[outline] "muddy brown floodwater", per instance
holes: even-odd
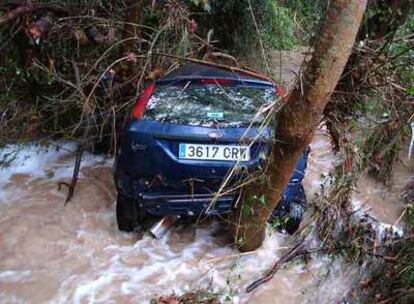
[[[288,237],[269,229],[263,246],[256,253],[239,256],[235,250],[227,244],[227,234],[217,222],[211,222],[196,226],[175,227],[160,241],[145,235],[121,233],[117,230],[115,219],[115,193],[111,170],[112,160],[100,156],[86,155],[74,198],[67,206],[63,206],[66,192],[57,188],[57,181],[69,181],[74,160],[74,145],[66,142],[60,150],[31,145],[6,147],[1,153],[11,156],[10,151],[18,150],[9,166],[2,169],[0,180],[0,303],[147,303],[152,296],[188,290],[200,287],[210,287],[223,294],[223,300],[232,303],[333,303],[341,300],[357,282],[359,270],[344,263],[339,259],[333,262],[324,258],[314,258],[307,264],[292,265],[280,271],[269,283],[246,295],[243,289],[253,280],[257,279],[283,251]],[[364,180],[356,197],[358,203],[386,223],[393,223],[398,217],[402,207],[395,203],[397,196],[370,180]],[[332,166],[334,158],[330,151],[329,141],[320,129],[314,137],[305,183],[308,199],[312,198]],[[401,166],[398,179],[408,178],[407,167]]]

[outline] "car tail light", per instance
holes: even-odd
[[[131,114],[134,119],[138,119],[142,117],[145,109],[151,96],[153,92],[155,87],[155,83],[151,83],[151,84],[147,86],[136,102],[132,110],[132,114]]]

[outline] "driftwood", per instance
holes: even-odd
[[[58,190],[60,190],[62,185],[68,187],[68,191],[64,206],[66,206],[68,202],[73,198],[74,192],[78,179],[81,164],[83,153],[89,146],[88,141],[88,137],[91,127],[91,123],[90,110],[87,110],[86,126],[82,135],[82,138],[78,145],[76,156],[74,169],[71,182],[70,183],[62,182],[58,182]],[[83,99],[85,99],[85,95],[82,89],[81,85],[80,74],[78,66],[76,62],[73,60],[71,61],[74,72],[76,83],[78,90],[81,94]]]
[[[302,241],[301,241],[279,259],[278,259],[272,267],[266,274],[266,275],[257,280],[252,283],[246,288],[246,292],[249,293],[261,285],[271,280],[279,269],[283,266],[282,265],[288,262],[301,255],[308,253],[308,250],[304,249],[306,248],[306,244]]]
[[[80,144],[76,153],[76,157],[74,169],[71,182],[69,183],[63,182],[59,182],[58,185],[58,190],[61,190],[61,187],[64,186],[68,187],[68,191],[64,205],[65,207],[69,201],[70,201],[74,194],[75,187],[77,183],[82,157],[84,150],[83,146],[84,145]]]

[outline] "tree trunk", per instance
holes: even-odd
[[[288,97],[288,101],[278,114],[275,132],[278,141],[272,146],[272,152],[263,185],[254,188],[258,189],[262,188],[265,199],[264,203],[256,203],[246,208],[246,201],[251,201],[249,197],[252,189],[245,192],[243,204],[235,213],[233,220],[233,233],[240,250],[245,251],[255,250],[261,245],[264,235],[264,227],[269,217],[279,201],[283,191],[293,173],[296,163],[304,149],[309,145],[314,132],[321,120],[323,111],[342,73],[352,49],[366,5],[366,0],[332,0],[328,9],[326,19],[315,44],[315,50],[311,60],[304,70],[301,79],[303,83],[298,83]]]

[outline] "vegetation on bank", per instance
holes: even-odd
[[[387,5],[387,1],[370,1],[363,25],[359,32],[360,41],[355,47],[342,78],[330,103],[325,110],[325,119],[335,147],[340,154],[341,163],[332,174],[331,183],[323,191],[315,203],[317,218],[317,233],[327,253],[333,256],[344,255],[351,262],[364,265],[365,277],[357,287],[359,300],[368,302],[375,301],[379,303],[411,303],[414,298],[414,268],[413,231],[414,219],[412,210],[414,202],[413,177],[407,184],[400,198],[406,205],[401,221],[404,233],[401,237],[390,229],[378,232],[376,220],[365,215],[361,218],[351,205],[351,198],[355,192],[358,179],[365,174],[369,174],[390,189],[394,186],[392,182],[393,168],[398,161],[412,169],[411,160],[406,158],[407,149],[412,133],[411,126],[414,110],[413,98],[414,70],[413,34],[414,27],[413,4],[408,1],[394,1],[394,7]]]
[[[261,58],[262,48],[291,48],[301,42],[301,34],[297,34],[298,20],[290,17],[299,15],[282,3],[267,0],[253,1],[176,1],[172,0],[160,1],[68,1],[42,1],[32,5],[19,1],[6,1],[0,5],[0,92],[1,130],[0,137],[2,142],[51,138],[87,139],[96,148],[113,151],[117,140],[117,135],[129,114],[130,108],[139,93],[148,82],[162,75],[182,61],[175,56],[210,60],[209,53],[224,53],[236,56],[240,66],[247,58]],[[27,13],[14,15],[25,8]]]

